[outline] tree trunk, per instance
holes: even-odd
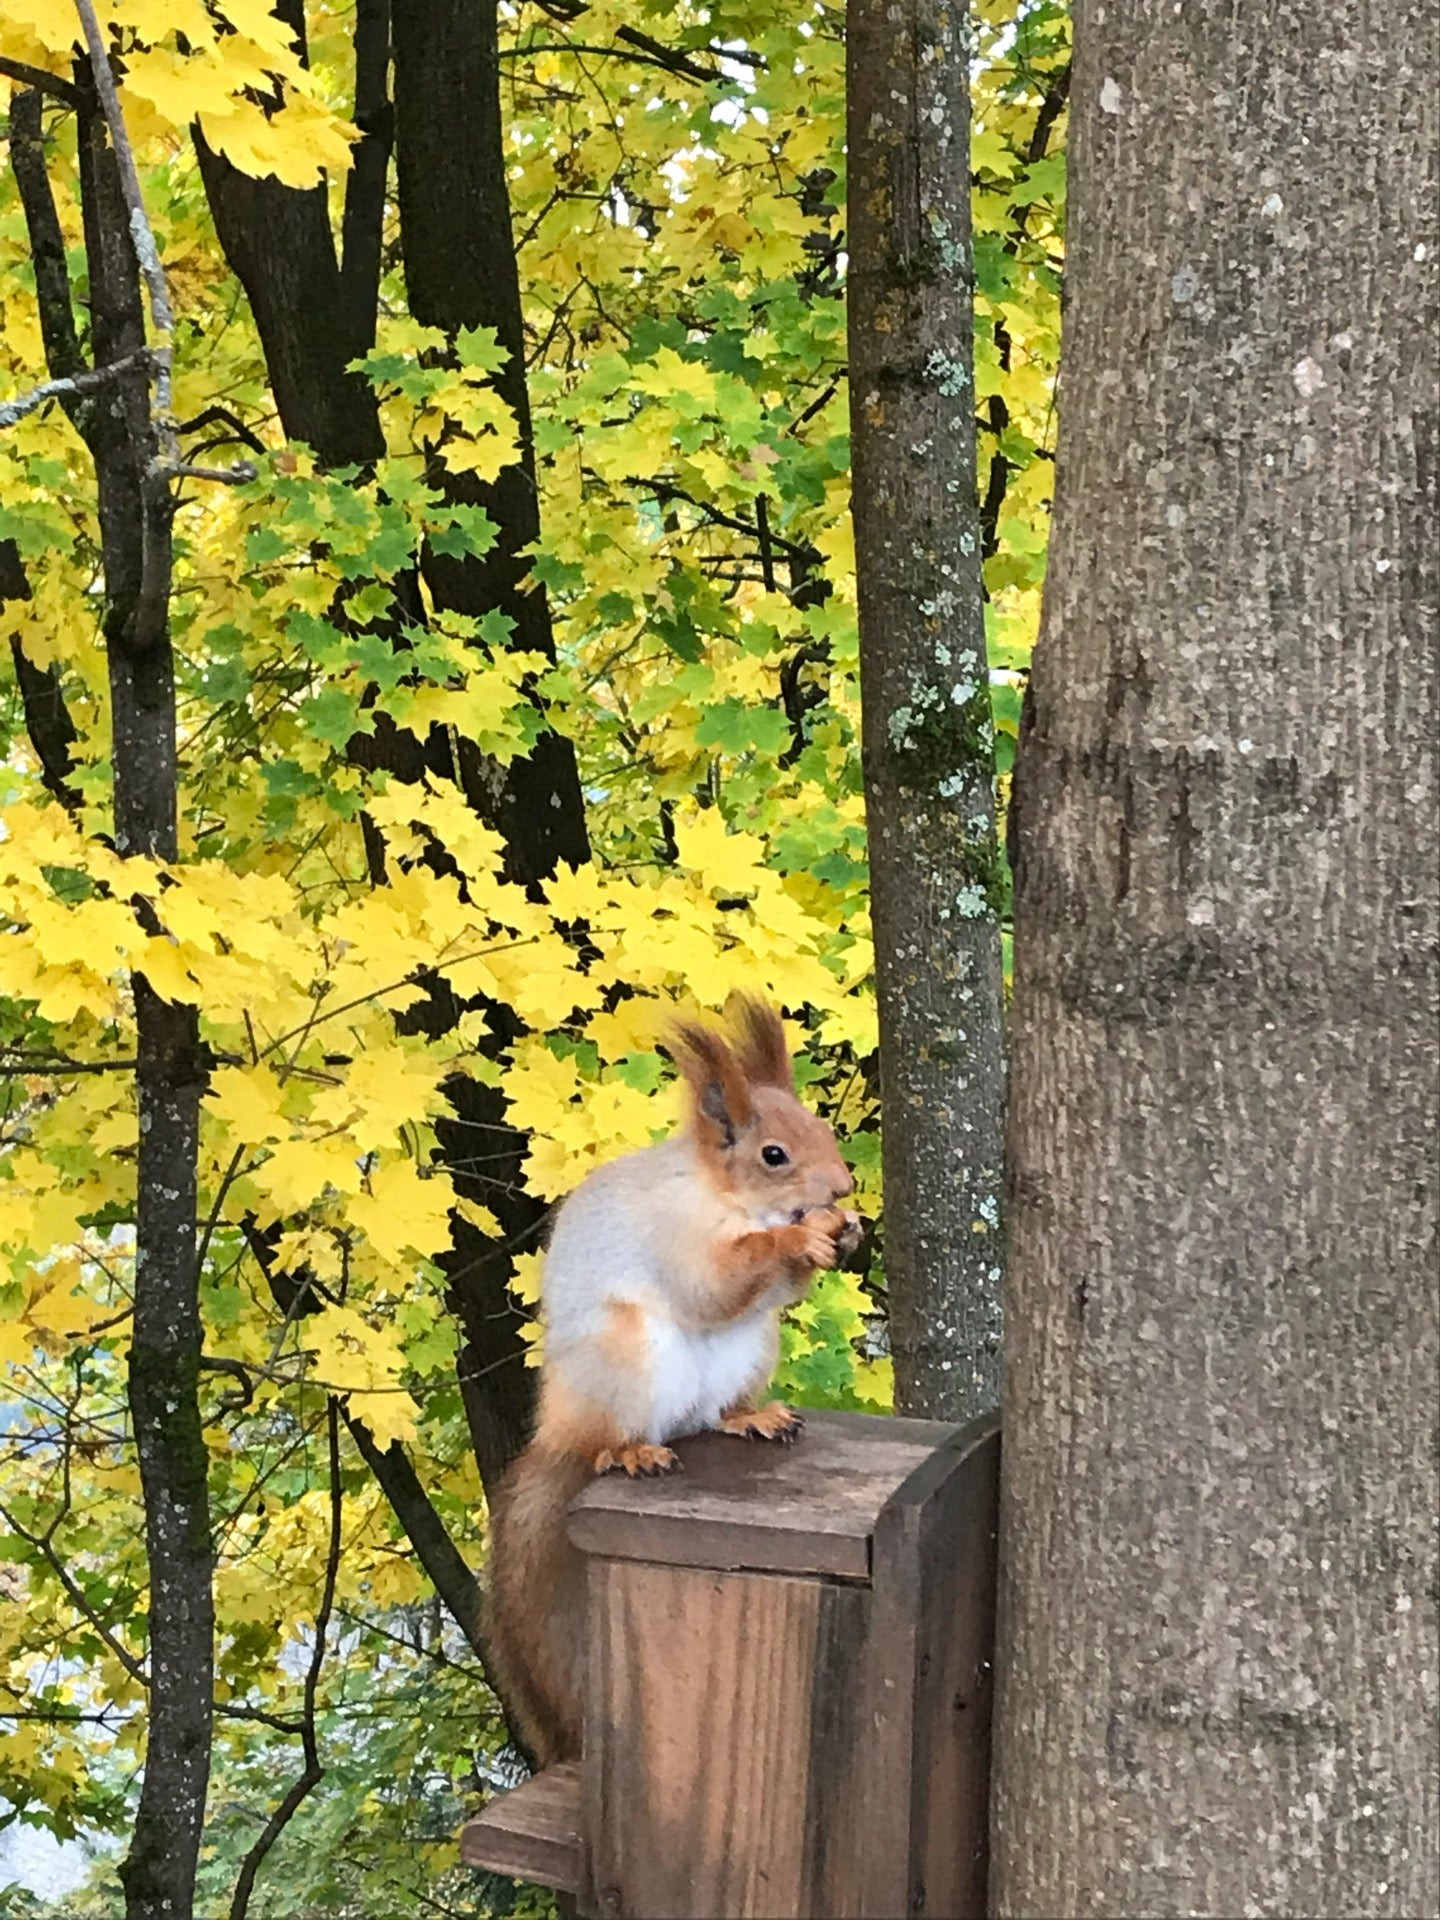
[[[489,484],[435,462],[427,479],[450,500],[483,508],[500,530],[488,554],[455,559],[428,551],[421,557],[425,579],[437,607],[476,616],[498,609],[513,621],[513,646],[554,658],[554,638],[544,589],[521,586],[541,524],[525,368],[521,297],[505,169],[496,0],[395,0],[393,17],[396,166],[401,246],[410,312],[419,323],[447,331],[488,325],[510,357],[494,382],[518,420],[523,457]],[[462,1075],[446,1087],[454,1112],[436,1121],[436,1137],[460,1189],[492,1209],[503,1231],[499,1244],[457,1222],[452,1249],[442,1258],[450,1303],[467,1335],[459,1361],[462,1393],[482,1479],[489,1491],[530,1435],[535,1375],[525,1367],[520,1314],[507,1291],[515,1249],[535,1244],[547,1206],[524,1188],[520,1167],[527,1140],[506,1121],[503,1094],[477,1079]],[[584,808],[573,747],[561,734],[546,730],[530,753],[497,770],[467,741],[459,742],[459,779],[470,803],[505,838],[507,875],[525,884],[589,857]],[[497,1049],[518,1031],[507,1009],[491,1009]]]
[[[994,1910],[1001,1915],[1412,1915],[1437,1911],[1435,1422],[1440,1328],[1434,1273],[1437,815],[1433,782],[1436,410],[1433,183],[1439,78],[1431,8],[1419,0],[1176,9],[1168,0],[1081,0],[1076,21],[1068,291],[1056,518],[1044,623],[1020,757]]]
[[[195,1007],[164,1000],[138,972],[133,978],[137,1039],[136,1089],[139,1119],[135,1269],[128,1394],[141,1478],[148,1573],[149,1678],[144,1774],[130,1850],[120,1869],[129,1920],[185,1920],[192,1906],[211,1755],[214,1626],[207,1456],[198,1399],[200,1331],[196,1237],[199,1106],[206,1075]],[[177,858],[177,761],[174,674],[168,624],[172,503],[168,481],[152,470],[158,455],[147,372],[139,366],[103,391],[85,415],[85,434],[96,468],[105,582],[104,627],[111,707],[115,846],[121,854],[164,860]],[[96,368],[133,356],[145,343],[137,256],[118,163],[89,65],[79,62],[79,165]]]
[[[992,729],[983,619],[974,424],[967,57],[962,15],[937,0],[856,0],[849,10],[849,340],[855,524],[864,705],[864,760],[881,1036],[886,1258],[897,1405],[903,1411],[963,1420],[994,1404],[998,1394],[1000,1297],[999,1206],[1004,1092],[999,927],[1002,881],[995,834]]]

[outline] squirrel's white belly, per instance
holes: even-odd
[[[776,1317],[772,1311],[756,1313],[714,1329],[692,1330],[679,1327],[666,1316],[650,1315],[649,1426],[643,1438],[655,1445],[716,1425],[720,1415],[743,1395],[762,1386],[775,1365]]]

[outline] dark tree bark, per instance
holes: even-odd
[[[87,371],[75,324],[64,239],[47,172],[43,146],[43,95],[36,89],[14,92],[9,115],[9,154],[26,222],[47,371],[51,379],[69,379]],[[17,633],[9,639],[26,727],[46,788],[69,809],[79,805],[80,796],[69,780],[73,764],[70,749],[77,735],[64,700],[61,676],[57,667],[41,668],[30,660]],[[19,550],[13,540],[0,541],[0,601],[30,599],[31,588]],[[84,406],[72,401],[66,409],[78,426],[85,420]]]
[[[855,524],[864,704],[864,759],[881,1040],[886,1262],[897,1405],[905,1411],[963,1420],[996,1403],[999,1373],[1000,1197],[1004,1089],[999,928],[1001,869],[995,837],[992,728],[983,618],[974,428],[968,145],[968,70],[962,15],[934,0],[855,0],[849,11],[849,340]]]
[[[396,158],[401,248],[411,315],[452,335],[463,327],[491,326],[509,357],[494,383],[517,417],[522,455],[491,484],[435,463],[429,478],[450,500],[483,508],[500,529],[488,554],[460,558],[427,552],[422,560],[426,581],[439,607],[476,615],[498,609],[514,622],[513,646],[554,659],[554,641],[544,588],[521,586],[530,562],[522,556],[541,531],[526,374],[521,302],[504,160],[496,0],[394,0]],[[547,731],[531,754],[502,771],[489,769],[474,747],[462,753],[461,780],[476,809],[490,819],[506,840],[510,877],[527,883],[552,872],[561,859],[577,866],[588,857],[584,810],[572,745],[560,735]]]
[[[183,1920],[191,1908],[210,1763],[213,1673],[213,1610],[207,1455],[199,1413],[198,1376],[201,1342],[195,1233],[199,1104],[206,1077],[195,1008],[163,999],[136,973],[138,1148],[135,1277],[128,1388],[141,1477],[149,1582],[149,1683],[145,1768],[131,1847],[121,1870],[128,1920]],[[94,62],[77,62],[79,168],[95,369],[136,361],[76,412],[96,467],[105,587],[103,622],[112,710],[115,845],[120,853],[170,861],[177,857],[177,765],[173,663],[168,627],[172,501],[152,414],[137,254],[118,155],[108,133],[101,89],[109,78],[97,31]]]
[[[18,631],[10,634],[10,646],[27,734],[38,759],[42,783],[66,808],[75,809],[82,797],[69,778],[74,766],[71,750],[77,734],[64,699],[60,671],[54,666],[40,668],[27,655]],[[13,601],[29,601],[32,596],[28,576],[15,541],[0,539],[0,605]]]
[[[1166,0],[1082,0],[1076,20],[1068,285],[1056,525],[1020,780],[994,1910],[1003,1915],[1415,1915],[1440,1909],[1436,1805],[1437,997],[1435,236],[1436,32],[1423,0],[1177,9]]]
[[[540,533],[520,291],[505,173],[496,0],[395,0],[393,23],[396,153],[401,245],[411,315],[452,335],[463,327],[491,326],[510,357],[495,382],[519,423],[523,457],[490,485],[435,463],[428,478],[452,500],[481,506],[500,528],[494,547],[485,556],[454,559],[427,552],[422,561],[427,584],[438,607],[477,616],[496,608],[513,619],[515,647],[554,658],[554,643],[544,589],[520,587],[529,565],[520,554]],[[514,1249],[534,1242],[546,1209],[524,1186],[519,1172],[526,1139],[505,1123],[500,1092],[468,1078],[451,1084],[454,1117],[437,1121],[437,1139],[462,1191],[471,1191],[495,1212],[504,1236],[499,1245],[461,1224],[443,1267],[467,1343],[459,1358],[462,1390],[482,1477],[489,1490],[530,1435],[534,1378],[525,1365],[520,1315],[507,1291]],[[525,884],[588,856],[583,800],[572,746],[562,736],[547,731],[531,754],[502,770],[489,765],[469,741],[460,743],[460,779],[471,805],[504,835],[509,877]],[[497,1045],[513,1035],[505,1009],[494,1010]]]
[[[287,436],[310,446],[327,466],[371,465],[385,453],[375,394],[365,376],[346,369],[374,345],[385,191],[391,144],[391,115],[388,96],[389,0],[358,0],[355,25],[356,67],[355,121],[363,133],[346,180],[340,257],[331,231],[326,185],[303,190],[243,173],[209,147],[196,128],[196,151],[222,250],[247,293],[265,354],[267,372]],[[279,0],[273,9],[304,46],[304,0]]]

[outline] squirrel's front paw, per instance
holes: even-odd
[[[824,1213],[816,1213],[775,1231],[775,1238],[786,1267],[793,1276],[807,1278],[815,1271],[830,1266],[833,1262],[835,1250],[835,1233],[827,1223]]]
[[[833,1267],[860,1243],[860,1223],[858,1215],[832,1206],[814,1209],[802,1217],[795,1230],[803,1235],[806,1258],[812,1268],[824,1270]]]
[[[842,1211],[843,1224],[835,1239],[835,1251],[838,1259],[844,1259],[857,1250],[861,1243],[863,1232],[863,1223],[859,1214],[847,1209]]]

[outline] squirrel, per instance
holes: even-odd
[[[782,1403],[756,1404],[777,1363],[780,1311],[803,1298],[816,1272],[833,1266],[860,1241],[860,1218],[837,1205],[855,1185],[829,1126],[799,1102],[780,1015],[758,999],[734,1000],[735,1042],[697,1024],[680,1024],[667,1044],[686,1085],[688,1118],[678,1131],[657,1145],[622,1156],[591,1172],[558,1208],[542,1270],[545,1343],[535,1436],[507,1473],[493,1505],[486,1638],[497,1677],[520,1730],[540,1765],[579,1758],[583,1675],[584,1565],[566,1535],[566,1507],[592,1476],[618,1470],[633,1476],[668,1472],[680,1465],[668,1441],[707,1429],[774,1442],[792,1441],[804,1422]]]

